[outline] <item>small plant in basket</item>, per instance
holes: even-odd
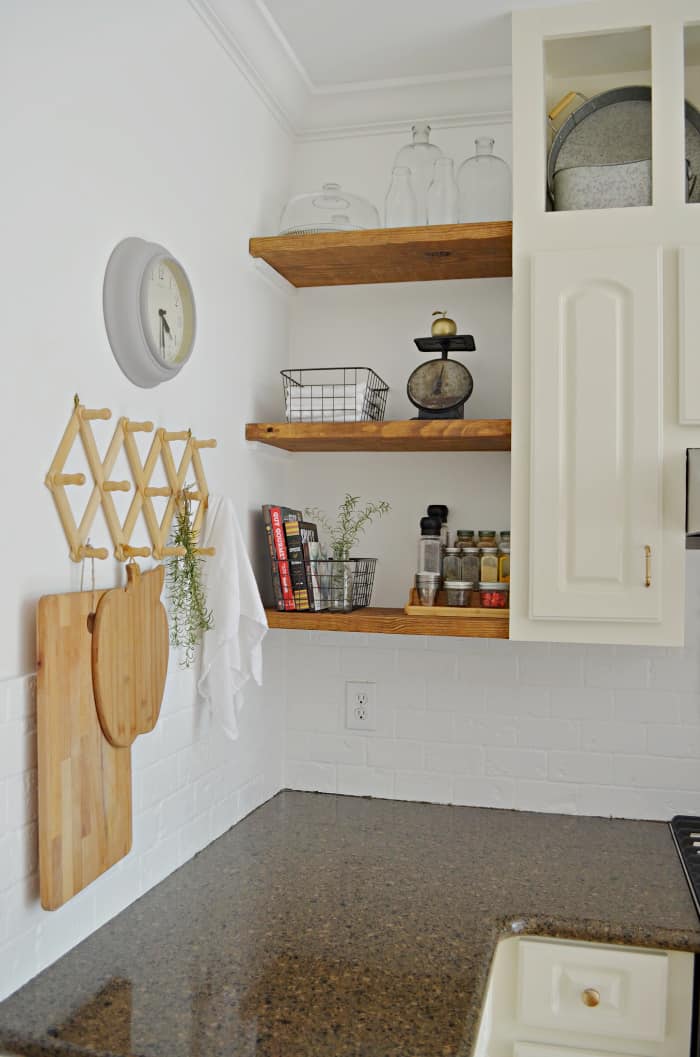
[[[324,528],[329,538],[332,560],[324,564],[330,568],[330,572],[326,574],[328,603],[330,609],[348,611],[353,608],[354,595],[353,569],[349,554],[367,527],[376,518],[380,518],[391,510],[390,505],[387,501],[367,502],[362,506],[360,497],[347,493],[343,501],[339,506],[335,520],[331,521],[327,514],[319,508],[307,508],[305,512],[307,517],[312,518]]]

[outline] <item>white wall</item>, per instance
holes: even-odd
[[[109,406],[116,417],[123,415],[218,438],[219,448],[203,452],[211,491],[233,495],[248,535],[254,508],[282,487],[283,464],[248,451],[243,440],[243,423],[272,415],[279,371],[286,361],[287,299],[259,277],[248,261],[247,240],[252,231],[274,223],[286,195],[291,143],[186,0],[123,0],[117,5],[101,0],[7,0],[0,15],[0,103],[3,132],[2,194],[3,344],[2,428],[6,506],[2,520],[3,580],[0,632],[0,997],[7,994],[280,788],[283,768],[284,639],[271,636],[265,648],[266,690],[250,692],[237,744],[229,743],[195,707],[191,681],[173,658],[161,720],[153,733],[134,746],[135,839],[131,855],[64,908],[49,914],[39,908],[36,863],[36,776],[33,690],[35,601],[40,595],[78,589],[79,569],[68,560],[66,541],[43,479],[70,413],[74,391],[89,406]],[[129,234],[164,243],[188,268],[198,306],[198,334],[193,360],[175,381],[154,390],[139,390],[126,380],[112,358],[102,321],[101,288],[106,261],[115,244]],[[123,581],[123,571],[111,560],[97,565],[97,585],[104,588]],[[93,543],[108,544],[103,525],[96,525]]]

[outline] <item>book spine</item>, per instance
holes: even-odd
[[[285,608],[280,581],[276,551],[273,536],[270,509],[270,505],[263,505],[262,510],[266,536],[268,551],[270,562],[270,571],[275,607],[278,611],[283,611]]]
[[[279,507],[271,507],[270,512],[272,532],[272,536],[276,554],[281,593],[285,610],[295,610],[295,604],[291,580],[282,512]]]
[[[295,606],[297,610],[309,611],[310,605],[300,528],[297,520],[289,520],[284,522],[284,528],[286,536],[289,565]]]

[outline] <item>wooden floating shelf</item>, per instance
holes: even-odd
[[[250,423],[246,425],[246,439],[263,443],[294,452],[422,452],[511,451],[511,419],[468,420],[422,420],[333,423]]]
[[[480,609],[465,609],[460,617],[432,616],[427,606],[425,615],[406,615],[403,609],[366,607],[349,613],[313,612],[283,612],[273,609],[266,609],[269,627],[282,629],[385,634],[494,638],[507,639],[509,635],[509,611],[487,611]]]
[[[309,287],[458,279],[508,277],[512,275],[512,221],[500,221],[489,223],[427,226],[256,238],[250,239],[249,252],[255,258],[260,258],[297,288]]]

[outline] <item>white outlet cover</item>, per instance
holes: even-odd
[[[352,730],[371,731],[376,730],[376,684],[369,682],[346,682],[346,729]]]

